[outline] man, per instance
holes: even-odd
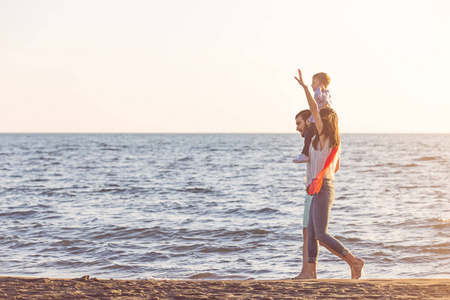
[[[300,112],[295,116],[296,126],[297,124],[296,130],[300,132],[300,133],[303,138],[305,134],[307,129],[308,129],[311,124],[311,123],[309,120],[309,116],[311,116],[311,111],[309,110],[304,110]]]
[[[308,258],[307,235],[307,227],[309,219],[309,214],[312,197],[305,192],[305,198],[303,218],[303,256],[302,269],[300,274],[292,279],[296,279],[303,276],[304,274],[308,272]],[[311,123],[309,119],[311,115],[311,110],[304,110],[300,112],[295,116],[296,126],[296,130],[300,133],[303,138]],[[296,162],[295,160],[292,162]]]

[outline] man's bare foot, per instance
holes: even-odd
[[[301,279],[301,277],[305,276],[308,272],[308,267],[307,265],[303,267],[300,273],[300,274],[293,278],[290,279]]]
[[[356,263],[351,266],[351,279],[359,279],[361,276],[362,270],[365,263],[364,260],[357,258],[356,259]]]
[[[291,279],[294,279],[292,280],[301,279],[317,279],[317,276],[315,274],[305,273],[300,273],[299,275]]]

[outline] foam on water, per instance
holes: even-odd
[[[291,163],[300,151],[303,142],[299,135],[290,134],[11,134],[1,134],[0,139],[0,235],[2,275],[77,277],[85,275],[108,278],[275,279],[294,277],[301,268],[301,239],[305,166]],[[366,262],[367,278],[398,278],[413,277],[448,278],[450,259],[450,190],[448,180],[450,173],[450,135],[350,135],[342,134],[341,170],[336,174],[336,198],[332,210],[329,231]],[[322,249],[319,262],[319,278],[349,278],[349,269],[345,263]]]

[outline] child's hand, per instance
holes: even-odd
[[[295,78],[302,87],[306,87],[306,85],[303,81],[302,74],[300,69],[298,69],[299,76],[297,77],[299,78],[295,77]]]

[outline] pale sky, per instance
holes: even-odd
[[[0,132],[240,132],[295,133],[294,117],[297,112],[308,107],[305,96],[295,79],[299,67],[303,70],[305,81],[310,84],[312,75],[323,71],[330,75],[333,106],[339,115],[340,129],[342,133],[419,133],[423,132],[450,133],[450,1],[380,0],[375,1],[355,0],[290,1],[272,0],[165,0],[159,1],[65,0],[0,0]]]

